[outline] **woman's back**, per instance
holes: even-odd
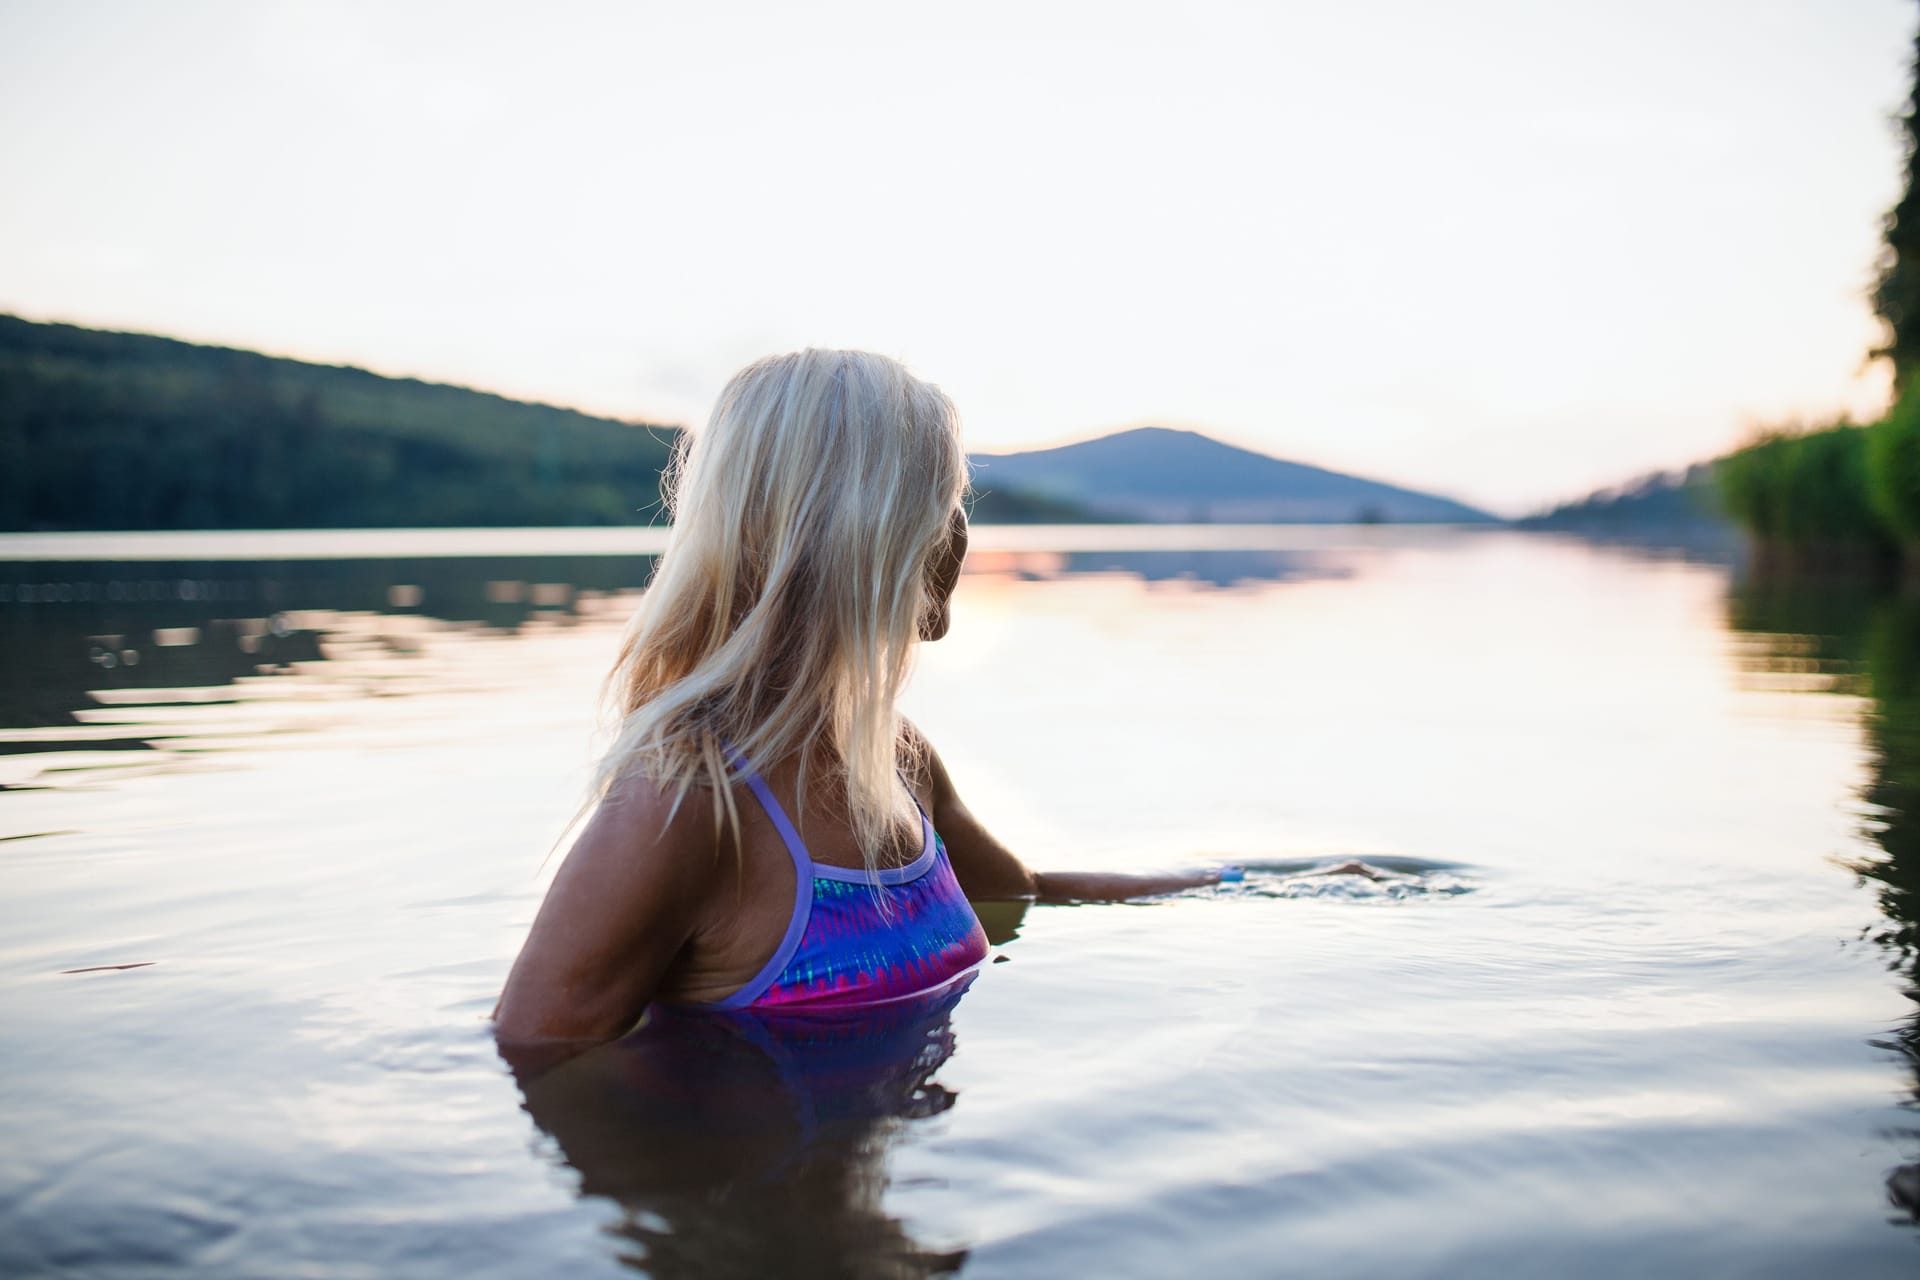
[[[932,795],[915,795],[918,838],[869,870],[859,855],[851,826],[831,803],[802,804],[797,794],[797,769],[774,770],[770,779],[738,760],[752,804],[742,806],[738,907],[721,913],[732,922],[710,957],[700,945],[687,951],[687,983],[670,971],[662,995],[676,1002],[720,1008],[816,1008],[890,1000],[923,994],[968,974],[988,952],[985,936],[957,881],[945,847],[928,816]],[[762,957],[749,976],[736,981],[744,959]]]

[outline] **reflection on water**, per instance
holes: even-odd
[[[170,709],[405,692],[409,672],[392,660],[417,655],[434,639],[627,614],[655,561],[650,555],[563,558],[331,559],[308,561],[136,562],[0,562],[0,762],[0,788],[43,783],[52,777],[119,765],[100,761],[35,766],[24,757],[59,753],[214,749]],[[321,675],[295,689],[274,676]]]
[[[1760,641],[1748,654],[1748,670],[1795,682],[1799,687],[1858,696],[1869,701],[1865,720],[1871,751],[1871,777],[1861,792],[1861,834],[1878,852],[1848,864],[1875,892],[1882,918],[1861,931],[1884,950],[1889,967],[1902,976],[1908,997],[1920,1007],[1920,599],[1896,588],[1855,577],[1787,578],[1742,582],[1730,601],[1731,624]],[[1911,1153],[1909,1162],[1889,1172],[1888,1199],[1913,1222],[1920,1223],[1920,1124],[1901,1131]],[[1920,1010],[1877,1044],[1904,1057],[1912,1074],[1907,1108],[1920,1113]]]
[[[1275,549],[1235,550],[1177,550],[999,551],[974,552],[968,560],[971,572],[1004,574],[1031,580],[1043,580],[1067,574],[1118,573],[1149,582],[1185,581],[1216,587],[1346,577],[1353,568],[1326,551]]]
[[[37,785],[123,763],[76,753],[217,750],[169,709],[272,702],[297,695],[273,676],[317,675],[297,692],[303,698],[404,693],[409,686],[403,659],[466,634],[513,634],[531,626],[619,620],[630,613],[656,562],[651,554],[558,557],[329,558],[312,560],[136,561],[0,561],[0,789]],[[1096,572],[1217,586],[1344,577],[1352,571],[1336,549],[993,551],[990,536],[967,570],[1037,580]],[[62,752],[58,766],[28,759]]]
[[[932,1079],[954,1050],[951,1015],[972,975],[939,993],[862,1010],[767,1016],[657,1009],[628,1037],[542,1072],[537,1064],[516,1064],[527,1110],[579,1175],[581,1194],[612,1200],[623,1212],[613,1230],[627,1245],[621,1257],[654,1277],[884,1277],[894,1280],[954,1273],[967,1258],[964,1250],[930,1250],[917,1245],[881,1202],[889,1180],[884,1161],[902,1126],[938,1116],[953,1106],[958,1096]]]

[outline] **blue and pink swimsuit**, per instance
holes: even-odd
[[[780,945],[755,977],[727,999],[690,1008],[801,1011],[863,1005],[921,996],[962,980],[973,972],[989,952],[985,933],[955,878],[945,848],[924,809],[920,811],[923,839],[922,852],[905,866],[872,872],[814,863],[790,819],[758,772],[736,757],[734,762],[778,831],[795,865],[795,904]]]

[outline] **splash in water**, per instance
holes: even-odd
[[[1235,864],[1245,871],[1241,878],[1193,892],[1201,896],[1250,896],[1262,898],[1305,898],[1370,901],[1453,896],[1472,892],[1478,887],[1462,864],[1398,855],[1369,855],[1362,858],[1335,856],[1318,858],[1254,861]]]

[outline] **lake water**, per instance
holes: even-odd
[[[959,995],[851,1026],[671,1020],[523,1087],[496,1055],[485,1019],[554,864],[542,860],[579,798],[594,741],[594,696],[658,535],[626,530],[0,538],[0,1020],[0,1275],[265,1277],[676,1276],[1912,1276],[1920,1266],[1920,1040],[1911,997],[1920,908],[1920,605],[1861,587],[1752,583],[1739,565],[1500,530],[978,530],[949,639],[924,649],[907,710],[935,738],[972,809],[1039,868],[1142,868],[1236,861],[1247,882],[1149,903],[987,911],[997,955]],[[1357,856],[1390,873],[1380,881],[1303,874]]]

